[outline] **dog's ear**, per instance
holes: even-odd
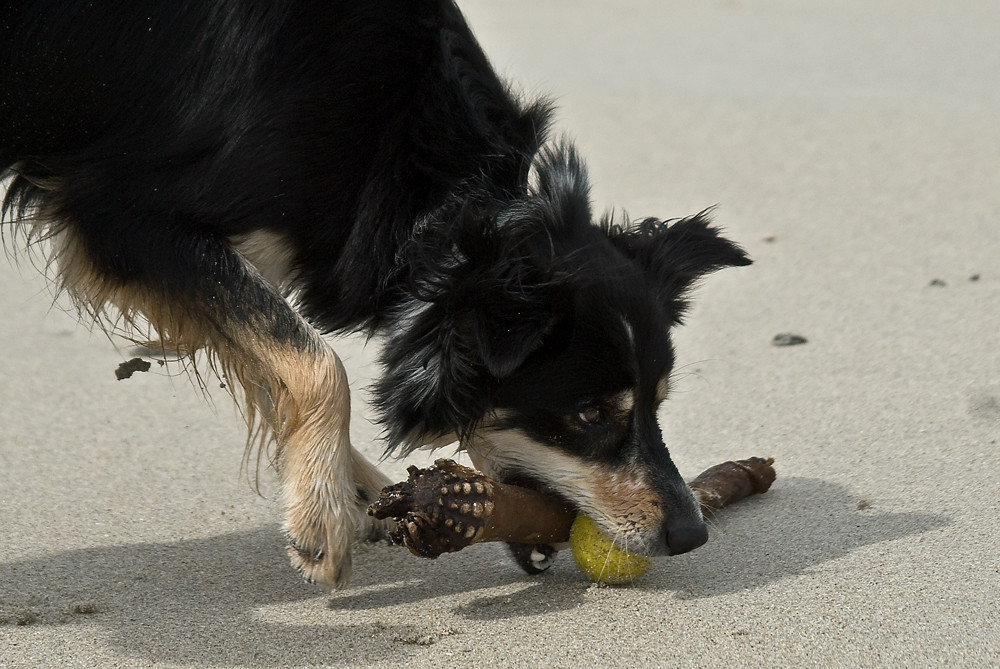
[[[711,225],[706,211],[677,221],[662,221],[658,219],[645,219],[632,229],[608,225],[608,235],[620,250],[633,260],[652,282],[662,302],[670,311],[675,323],[680,323],[687,306],[685,295],[702,276],[725,267],[750,265],[752,261],[740,246],[720,236],[718,228]]]
[[[381,355],[383,374],[373,387],[374,402],[383,416],[390,451],[400,447],[405,453],[450,434],[465,435],[491,410],[494,390],[538,348],[554,316],[559,288],[549,275],[551,271],[547,237],[529,225],[521,226],[511,222],[499,227],[494,216],[476,214],[475,219],[459,214],[448,226],[425,230],[409,243],[406,260],[410,270],[409,290]]]
[[[537,300],[521,300],[507,296],[498,296],[495,301],[485,295],[483,300],[473,308],[468,332],[464,334],[470,338],[473,347],[479,354],[485,367],[494,378],[501,379],[506,378],[522,365],[530,354],[540,347],[545,329],[552,318],[551,312],[545,305],[531,304]]]
[[[585,165],[573,146],[568,141],[564,141],[543,147],[533,159],[531,175],[531,188],[532,196],[528,201],[530,208],[534,210],[530,215],[536,219],[539,225],[552,230],[562,230],[591,225],[592,220],[589,179]]]

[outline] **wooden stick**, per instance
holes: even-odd
[[[378,519],[396,518],[397,526],[389,535],[395,543],[404,545],[416,555],[433,559],[444,553],[458,551],[474,543],[493,541],[527,544],[549,544],[566,542],[576,512],[560,501],[537,491],[495,481],[474,470],[446,459],[439,459],[429,468],[408,467],[408,480],[384,488],[378,500],[369,506],[368,513]],[[688,485],[707,514],[747,496],[766,492],[775,478],[773,459],[752,458],[745,460],[726,462],[706,470]]]
[[[725,462],[710,468],[688,483],[689,487],[705,513],[712,513],[727,505],[754,494],[761,494],[767,491],[776,478],[776,474],[773,468],[773,458],[754,457],[745,460]]]

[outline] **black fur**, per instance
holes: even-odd
[[[177,308],[227,334],[219,303],[240,323],[282,341],[296,338],[296,322],[275,311],[276,297],[255,283],[229,245],[232,236],[267,230],[285,240],[292,254],[286,291],[294,291],[297,309],[320,332],[359,330],[385,334],[384,375],[373,388],[391,449],[409,450],[452,433],[468,439],[489,416],[567,454],[610,465],[642,457],[669,498],[679,479],[656,426],[657,384],[669,375],[674,356],[667,331],[681,320],[689,287],[707,271],[750,262],[740,248],[719,236],[704,214],[670,223],[649,219],[635,226],[593,222],[587,175],[571,145],[549,140],[550,105],[518,98],[494,73],[456,6],[448,0],[178,0],[169,4],[150,0],[26,0],[6,3],[0,22],[0,171],[11,178],[3,212],[14,220],[42,210],[53,219],[51,235],[71,229],[102,280],[177,298]],[[609,395],[637,388],[634,418],[598,421],[586,429],[566,423],[585,407],[605,407]]]
[[[101,267],[123,279],[145,278],[151,254],[162,247],[161,230],[182,231],[196,237],[221,237],[265,228],[287,235],[295,249],[302,309],[319,328],[331,330],[381,324],[398,280],[397,253],[420,215],[484,180],[499,194],[515,195],[542,138],[549,112],[545,105],[521,106],[496,78],[457,9],[451,3],[386,0],[375,2],[204,0],[171,3],[111,1],[97,3],[35,0],[15,4],[0,23],[2,64],[0,169],[17,169],[7,206],[44,197],[30,182],[56,180],[63,185],[57,197],[61,209],[74,215],[89,251]],[[185,277],[169,276],[171,286]]]

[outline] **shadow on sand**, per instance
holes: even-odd
[[[575,608],[584,602],[588,585],[564,554],[549,573],[535,578],[525,576],[494,546],[480,546],[433,561],[415,559],[401,549],[385,545],[361,546],[355,554],[355,581],[350,589],[327,595],[297,580],[286,566],[277,528],[263,527],[248,531],[174,543],[131,544],[62,552],[23,561],[0,563],[0,619],[5,634],[16,634],[17,626],[94,625],[122,656],[152,662],[269,666],[336,664],[362,665],[383,660],[403,660],[442,623],[412,610],[440,610],[455,624],[508,619]],[[635,587],[637,593],[686,599],[709,597],[751,589],[800,574],[864,547],[936,530],[950,523],[945,517],[919,513],[892,513],[853,498],[844,487],[813,479],[781,479],[770,493],[725,510],[715,521],[710,543],[694,553],[656,564]]]

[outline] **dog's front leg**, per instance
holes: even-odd
[[[385,524],[371,519],[365,512],[366,507],[390,481],[352,447],[349,437],[350,399],[347,376],[339,357],[320,341],[307,350],[296,351],[276,365],[282,380],[272,403],[278,448],[278,466],[285,514],[284,530],[288,539],[288,551],[292,564],[308,580],[339,587],[347,583],[351,574],[350,544],[355,537],[372,538],[385,535]]]
[[[104,240],[127,263],[137,247],[158,249],[134,259],[134,270],[128,278],[117,277],[92,260],[70,228],[55,239],[60,272],[67,289],[82,308],[100,314],[113,304],[130,321],[141,312],[166,343],[190,354],[207,348],[230,384],[238,383],[245,391],[249,418],[262,420],[276,440],[275,463],[279,477],[291,563],[309,580],[341,588],[351,576],[351,545],[357,529],[371,536],[371,521],[363,509],[389,481],[351,447],[349,438],[350,398],[346,374],[339,358],[315,330],[253,266],[223,240],[185,235],[176,228],[159,225],[147,228],[143,246],[122,244],[117,237]]]
[[[288,542],[288,553],[292,564],[307,580],[341,587],[349,581],[351,573],[351,546],[355,529],[365,518],[358,514],[360,499],[354,479],[355,454],[349,439],[350,399],[346,373],[338,357],[323,344],[279,356],[272,368],[277,372],[276,383],[271,384],[272,420],[278,447],[276,464],[281,484],[281,495],[285,518],[283,526]]]
[[[280,480],[284,519],[283,528],[288,541],[288,553],[292,564],[307,580],[339,588],[347,584],[351,575],[351,543],[356,537],[371,538],[384,535],[385,523],[372,520],[365,512],[366,506],[390,481],[351,446],[349,434],[350,414],[350,392],[346,372],[340,359],[310,326],[302,321],[276,345],[263,344],[260,338],[254,338],[251,348],[254,364],[243,368],[242,383],[265,390],[254,394],[273,432],[277,443],[276,466]]]

